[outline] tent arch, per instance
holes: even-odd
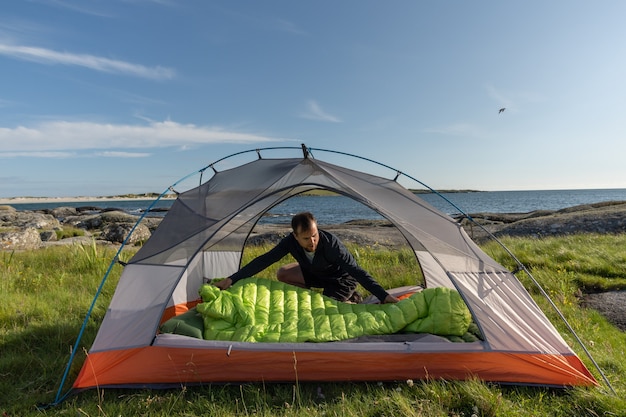
[[[179,194],[154,234],[126,265],[108,309],[80,373],[72,387],[72,391],[101,386],[155,386],[234,381],[293,381],[293,356],[298,355],[298,379],[302,381],[363,380],[396,380],[422,378],[464,379],[476,376],[484,380],[505,383],[559,386],[596,385],[596,380],[556,330],[513,274],[483,252],[454,220],[422,200],[397,181],[400,177],[412,180],[431,191],[436,192],[418,180],[388,166],[362,157],[356,158],[394,172],[394,179],[358,171],[313,158],[313,151],[352,156],[345,153],[308,148],[302,144],[303,157],[264,159],[257,148],[258,159],[223,171],[216,170],[216,163],[251,152],[245,151],[221,159],[194,173],[200,175],[200,185]],[[309,187],[311,183],[354,198],[393,223],[401,232],[415,252],[420,266],[432,285],[454,286],[463,297],[482,330],[486,340],[479,343],[455,344],[436,342],[283,344],[277,343],[228,343],[191,339],[183,336],[154,334],[164,310],[197,298],[197,285],[206,279],[229,275],[239,267],[242,247],[263,212]],[[57,396],[57,402],[64,398],[61,393],[74,357],[72,353]],[[155,202],[190,178],[191,174],[165,190]],[[210,167],[215,174],[203,183],[202,176]],[[285,147],[262,150],[291,150],[300,148]],[[97,299],[110,268],[97,292]],[[77,351],[82,329],[73,351]],[[366,370],[358,363],[370,363]],[[462,214],[462,210],[443,197]],[[186,369],[192,361],[195,369]]]
[[[392,225],[404,239],[406,246],[412,250],[417,265],[421,268],[420,262],[415,253],[415,249],[410,245],[409,241],[397,224],[391,220],[386,218],[376,207],[369,204],[365,201],[361,201],[353,196],[341,191],[328,187],[326,187],[310,183],[312,184],[302,184],[305,189],[300,191],[296,194],[291,195],[278,201],[273,205],[262,212],[261,212],[259,217],[250,230],[244,241],[242,246],[246,246],[250,237],[259,221],[269,212],[289,200],[312,191],[320,190],[333,192],[340,196],[342,196],[366,207],[379,215],[383,218],[391,223]],[[240,261],[239,267],[243,266]],[[322,228],[325,226],[321,224]]]

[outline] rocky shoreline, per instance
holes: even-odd
[[[78,230],[84,239],[95,240],[99,243],[121,244],[137,221],[138,217],[115,208],[86,206],[82,207],[63,207],[34,211],[20,211],[9,205],[0,205],[0,250],[25,250],[53,244],[73,243],[78,236],[68,237],[63,230]],[[493,236],[509,236],[542,237],[583,233],[603,233],[616,234],[626,232],[626,201],[616,201],[576,206],[554,211],[543,210],[526,213],[475,213],[455,218],[473,240],[480,244]],[[404,237],[389,222],[382,220],[360,220],[356,219],[345,223],[319,226],[334,233],[346,242],[370,246],[393,247],[405,245]],[[249,242],[253,244],[275,242],[290,231],[286,225],[257,225]],[[147,240],[164,217],[147,215],[135,229],[128,243],[133,244]]]
[[[126,244],[135,245],[147,240],[164,217],[146,216],[136,228],[137,216],[113,209],[93,207],[58,207],[52,210],[30,211],[19,211],[9,205],[0,205],[0,250],[6,251],[35,249],[52,245],[79,244],[98,244],[119,245],[125,240],[131,230],[136,227]],[[617,201],[577,206],[555,211],[535,211],[527,213],[470,213],[471,222],[468,218],[456,218],[471,238],[479,244],[489,239],[490,235],[497,237],[510,236],[542,237],[586,233],[618,234],[626,232],[626,201]],[[341,224],[319,226],[334,233],[345,242],[365,246],[391,248],[405,246],[405,240],[396,228],[386,221],[355,220]],[[626,290],[586,295],[582,305],[598,310],[622,330],[626,332]],[[288,227],[281,225],[258,225],[249,239],[249,244],[274,243],[290,231]],[[80,231],[74,235],[68,231]]]

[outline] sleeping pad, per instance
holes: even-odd
[[[259,278],[247,278],[239,281],[227,290],[222,291],[212,285],[206,284],[201,287],[200,294],[203,302],[197,305],[197,310],[202,316],[204,323],[204,339],[211,340],[257,342],[324,342],[350,339],[365,335],[393,334],[401,331],[460,336],[467,332],[471,319],[470,312],[457,291],[442,287],[425,289],[395,304],[352,304],[340,302],[313,291],[293,286],[277,281]]]

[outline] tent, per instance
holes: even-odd
[[[199,172],[213,169],[213,177],[197,186],[179,194],[154,234],[125,266],[103,321],[71,391],[100,387],[160,387],[193,384],[265,381],[376,381],[439,378],[455,380],[474,378],[501,383],[567,387],[598,385],[593,376],[551,323],[513,273],[492,259],[473,242],[457,221],[427,203],[399,183],[400,170],[391,179],[347,168],[312,157],[314,152],[332,152],[303,146],[297,157],[264,158],[257,149],[258,159],[219,171],[213,163]],[[374,210],[396,227],[414,253],[424,278],[426,287],[447,287],[459,291],[484,339],[474,343],[454,343],[439,340],[306,343],[258,343],[203,340],[175,334],[159,334],[158,327],[166,318],[182,314],[197,304],[199,286],[208,280],[229,275],[240,267],[243,249],[256,224],[269,210],[290,198],[314,190],[329,190],[352,199]],[[392,168],[357,156],[359,162],[373,162],[377,168]]]

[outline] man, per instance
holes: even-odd
[[[292,255],[297,262],[282,266],[277,272],[278,281],[304,288],[323,288],[323,294],[343,302],[360,302],[360,297],[356,291],[357,282],[384,303],[395,303],[400,300],[389,294],[364,270],[359,266],[354,258],[340,240],[332,234],[318,229],[316,220],[310,212],[305,212],[294,215],[291,222],[293,232],[284,238],[272,249],[266,253],[257,257],[233,275],[215,284],[219,288],[223,290],[229,287],[238,280],[252,276],[265,269],[288,254]]]

